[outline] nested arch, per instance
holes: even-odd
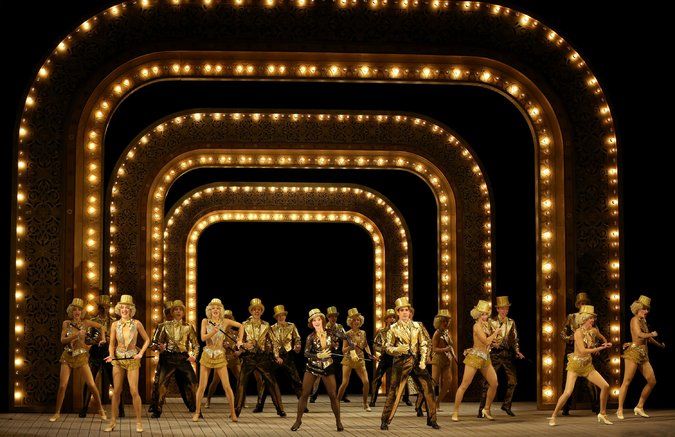
[[[174,296],[185,296],[188,307],[188,316],[195,322],[196,285],[195,281],[196,261],[196,242],[201,232],[211,224],[224,221],[346,223],[357,225],[369,233],[374,249],[373,301],[374,305],[373,324],[375,329],[380,328],[384,313],[391,296],[398,297],[409,294],[404,291],[412,277],[412,265],[410,257],[411,245],[407,225],[400,213],[391,202],[379,193],[366,187],[348,184],[231,183],[214,183],[196,188],[185,195],[174,204],[167,214],[163,233],[164,301],[169,300]]]
[[[414,172],[427,183],[436,197],[438,210],[439,305],[455,311],[458,281],[457,266],[462,252],[465,289],[477,297],[482,296],[482,287],[489,293],[491,268],[490,207],[487,187],[477,166],[470,166],[466,151],[453,135],[454,146],[448,146],[448,132],[425,120],[404,115],[380,114],[346,114],[220,113],[199,112],[173,116],[141,133],[125,153],[128,158],[119,162],[111,184],[110,285],[111,293],[119,288],[145,290],[153,295],[154,305],[158,305],[162,287],[162,258],[161,235],[163,227],[164,198],[172,182],[181,175],[196,168],[210,167],[314,168],[337,169],[394,169]],[[452,174],[453,182],[464,191],[461,196],[466,205],[462,217],[469,227],[458,243],[456,233],[455,194],[443,172],[430,160],[404,150],[417,143],[424,143],[440,154],[449,153],[462,170]],[[310,140],[315,144],[315,149],[299,148]],[[223,142],[227,145],[252,148],[222,149]],[[147,277],[142,276],[146,270],[150,273]]]
[[[149,47],[170,49],[188,44],[193,48],[249,49],[249,34],[268,41],[265,48],[297,52],[312,48],[312,41],[321,41],[324,51],[359,50],[363,43],[377,42],[383,52],[396,53],[404,45],[408,52],[498,56],[508,64],[527,71],[531,79],[502,84],[501,89],[528,89],[517,98],[526,102],[549,96],[556,109],[528,105],[534,118],[539,110],[558,123],[555,112],[569,116],[561,135],[552,134],[551,153],[538,155],[537,184],[540,320],[544,326],[539,352],[554,360],[540,360],[540,376],[554,370],[544,364],[550,361],[559,366],[561,356],[552,340],[564,308],[566,282],[572,284],[574,258],[588,255],[582,273],[598,297],[609,297],[611,305],[601,314],[606,322],[615,319],[620,302],[619,227],[616,155],[617,151],[612,118],[599,84],[577,51],[552,30],[531,17],[509,8],[478,2],[409,2],[373,3],[376,14],[360,3],[306,4],[307,8],[273,2],[271,9],[259,4],[212,2],[209,7],[191,3],[180,5],[142,0],[114,6],[82,24],[55,49],[40,70],[26,100],[21,126],[17,133],[16,204],[13,210],[16,225],[14,278],[17,285],[11,312],[16,316],[16,363],[25,355],[31,364],[17,369],[15,401],[28,406],[47,402],[55,383],[54,377],[46,383],[30,372],[31,366],[55,367],[34,353],[34,345],[51,335],[46,325],[33,318],[24,296],[29,292],[32,302],[40,302],[56,318],[64,299],[61,291],[74,266],[80,280],[75,281],[76,290],[101,282],[101,263],[82,244],[90,236],[101,238],[100,221],[82,224],[89,211],[96,217],[102,209],[101,163],[87,162],[89,140],[100,151],[107,99],[94,97],[81,120],[95,117],[100,123],[96,130],[85,130],[85,123],[73,123],[68,117],[87,106],[79,98],[94,89],[103,65],[122,64],[127,60],[147,53]],[[276,81],[291,77],[307,80],[377,80],[442,82],[458,71],[457,83],[478,83],[483,78],[491,89],[500,88],[488,83],[497,77],[492,69],[464,69],[461,59],[449,60],[439,69],[417,62],[412,69],[396,63],[411,56],[390,57],[378,65],[366,55],[354,68],[333,64],[330,54],[326,63],[272,59],[258,67],[235,63],[229,65],[232,75],[264,74]],[[66,144],[72,147],[71,134],[83,148],[78,162],[66,161]],[[572,168],[575,188],[565,192],[563,160]],[[109,89],[122,95],[135,84],[122,78]],[[72,189],[90,184],[97,188],[93,194],[70,197]],[[80,179],[63,184],[58,176],[79,168]],[[542,381],[549,402],[560,382],[559,376],[548,386]],[[281,19],[293,22],[293,34],[287,35],[276,25]],[[569,249],[563,245],[566,235],[585,235]],[[195,65],[177,60],[179,73],[197,71]],[[226,25],[240,13],[240,7],[246,8],[247,20],[238,20],[238,26]],[[315,22],[333,21],[335,32],[327,34]],[[57,235],[73,236],[75,244],[61,245]],[[31,332],[29,338],[22,335],[25,317]],[[613,335],[619,337],[619,323],[613,323]],[[174,30],[170,36],[162,33],[167,24]],[[570,215],[569,224],[564,220],[563,205]],[[340,4],[350,8],[349,15],[341,12]],[[562,157],[562,147],[574,152]],[[552,227],[544,227],[548,212]],[[549,86],[536,86],[546,78]],[[552,197],[540,195],[549,188]],[[363,18],[369,26],[358,26]],[[145,74],[155,73],[152,65]],[[211,72],[219,74],[214,63]],[[445,48],[453,40],[452,49]]]

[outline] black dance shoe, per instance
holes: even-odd
[[[424,415],[424,414],[421,407],[417,409],[416,412],[417,417],[423,417]]]
[[[259,413],[263,412],[263,406],[259,404],[256,404],[256,405],[252,412],[255,413]]]
[[[345,395],[344,397],[343,395],[342,402],[346,403],[350,403],[351,402],[349,398]]]
[[[570,416],[570,411],[568,410],[563,410],[562,412],[562,416]]]
[[[440,429],[440,427],[437,423],[436,421],[432,421],[431,418],[427,418],[427,426],[429,426],[433,428],[434,429]]]
[[[79,418],[86,418],[87,414],[87,411],[85,410],[81,410],[78,415]]]
[[[502,410],[506,412],[509,416],[515,417],[515,415],[512,411],[510,407],[502,406],[501,409]]]
[[[283,410],[281,410],[277,412],[278,416],[282,417],[286,417],[287,415],[287,413]]]
[[[388,423],[386,421],[382,421],[381,424],[380,429],[383,430],[388,430]]]
[[[336,428],[337,432],[341,432],[345,429],[344,428],[341,422],[339,422],[336,424]]]
[[[318,395],[311,395],[309,399],[310,404],[311,403],[315,403],[317,399]]]
[[[292,430],[290,431],[296,431],[300,428],[301,424],[301,421],[296,421],[292,426],[290,429]]]
[[[408,406],[413,406],[413,404],[407,396],[405,399],[404,397],[404,403]]]
[[[304,413],[309,413],[310,412],[308,408],[306,406],[304,409]]]

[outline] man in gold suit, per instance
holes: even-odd
[[[566,377],[566,363],[568,353],[574,352],[574,333],[580,327],[581,323],[579,323],[580,311],[568,315],[565,326],[561,334],[562,338],[565,342],[565,364],[563,367],[563,381]],[[599,403],[599,390],[594,384],[587,380],[581,386],[585,387],[590,398],[592,411],[597,414],[600,410]],[[577,294],[575,301],[575,306],[578,310],[585,305],[592,305],[587,293],[581,292]],[[562,409],[562,416],[569,416],[570,408],[574,399],[576,399],[577,389],[575,388],[572,394],[568,399]]]
[[[514,358],[523,359],[524,357],[520,350],[519,339],[515,321],[507,316],[511,305],[508,296],[497,296],[496,301],[497,315],[488,320],[493,331],[497,331],[498,333],[492,345],[490,352],[490,358],[496,373],[499,369],[503,369],[507,378],[507,386],[506,391],[501,409],[506,412],[509,416],[516,416],[512,411],[512,400],[517,382],[517,378]],[[489,384],[484,379],[481,399],[479,407],[479,418],[483,417],[482,410],[485,406],[486,398]]]
[[[287,314],[284,305],[278,305],[274,307],[274,318],[278,321],[271,328],[274,347],[278,352],[278,356],[273,367],[276,374],[280,369],[289,376],[292,388],[298,400],[302,393],[302,384],[294,360],[290,352],[299,353],[302,347],[301,340],[298,330],[295,324],[286,321]],[[267,394],[264,385],[260,385],[258,389],[258,402],[255,408],[254,412],[262,412],[266,400]]]
[[[433,383],[426,367],[429,345],[422,328],[420,324],[411,320],[412,307],[406,297],[397,298],[395,309],[398,316],[398,321],[392,325],[387,333],[384,349],[388,354],[394,356],[391,384],[381,418],[381,424],[380,429],[387,430],[392,420],[407,384],[408,376],[412,377],[415,383],[422,391],[427,407],[427,425],[436,429],[440,428],[436,420],[436,404],[433,392]]]
[[[260,319],[264,311],[264,307],[260,299],[255,298],[250,301],[249,309],[250,317],[242,323],[244,352],[242,356],[242,365],[236,391],[235,407],[236,415],[239,416],[244,405],[246,385],[251,374],[257,372],[261,375],[272,397],[278,415],[282,417],[286,416],[282,403],[280,390],[273,372],[273,362],[279,357],[279,350],[274,345],[273,335],[269,323]]]
[[[154,419],[161,416],[167,386],[171,376],[175,376],[179,390],[184,383],[182,393],[184,401],[190,412],[195,412],[195,394],[197,379],[193,366],[199,353],[199,344],[194,326],[184,320],[186,309],[182,301],[174,300],[166,305],[169,315],[168,320],[160,324],[156,329],[153,336],[151,349],[160,351],[160,358],[155,376],[151,398],[151,404],[149,409]]]
[[[373,348],[375,356],[379,359],[373,380],[371,384],[371,395],[370,406],[375,407],[380,386],[381,386],[383,377],[386,375],[387,385],[387,389],[391,380],[391,369],[393,365],[393,357],[384,351],[384,345],[387,333],[392,325],[396,320],[396,314],[395,309],[391,308],[386,310],[385,319],[385,326],[378,331],[373,340]]]

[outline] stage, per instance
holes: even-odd
[[[496,420],[492,422],[476,418],[477,404],[469,402],[462,404],[460,422],[454,424],[450,419],[452,405],[445,402],[437,420],[442,429],[437,431],[425,426],[425,419],[416,417],[412,407],[401,405],[388,431],[379,431],[380,415],[384,401],[380,399],[372,412],[364,412],[358,403],[356,395],[352,395],[350,404],[341,403],[342,422],[345,427],[342,436],[384,435],[401,436],[413,433],[418,437],[444,435],[451,433],[500,436],[553,435],[597,436],[600,432],[604,436],[626,435],[657,436],[675,435],[675,410],[648,410],[651,419],[639,419],[633,416],[631,411],[626,410],[626,419],[619,423],[611,409],[609,414],[614,426],[599,425],[590,411],[573,411],[571,417],[560,417],[556,427],[549,427],[547,419],[551,411],[537,411],[535,403],[516,403],[513,409],[517,417],[510,418],[498,408],[500,404],[496,403],[493,412]],[[291,395],[283,398],[288,417],[278,418],[270,401],[263,413],[253,414],[251,406],[243,411],[238,423],[232,423],[226,418],[224,398],[215,399],[210,409],[204,410],[205,420],[195,423],[190,421],[190,415],[178,399],[170,399],[161,419],[152,419],[144,412],[144,435],[208,436],[215,435],[268,436],[336,434],[332,415],[327,397],[321,395],[315,404],[309,404],[310,412],[303,417],[303,425],[297,433],[290,432],[290,428],[294,421],[296,401]],[[48,422],[51,412],[42,414],[26,414],[20,413],[0,414],[0,436],[74,436],[103,434],[104,423],[91,413],[86,419],[79,419],[76,414],[64,414],[59,422],[53,423]],[[126,405],[127,417],[120,420],[117,429],[109,435],[136,435],[131,405]]]

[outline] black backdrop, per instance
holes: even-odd
[[[168,83],[150,86],[126,100],[111,123],[106,152],[107,172],[126,145],[142,127],[174,111],[199,107],[406,110],[434,117],[457,131],[476,151],[494,192],[496,270],[495,293],[510,295],[514,304],[512,315],[519,321],[525,354],[535,354],[533,162],[531,141],[522,117],[502,98],[477,88],[413,86],[397,86],[395,95],[387,85],[303,84],[302,90],[313,88],[311,93],[300,91],[298,84],[224,83],[214,86],[190,82],[176,85]],[[650,320],[669,344],[673,344],[672,324],[667,323],[667,310],[673,299],[665,265],[673,259],[663,254],[663,247],[672,243],[667,226],[665,189],[672,186],[663,156],[669,139],[662,97],[659,80],[667,72],[658,60],[667,56],[660,36],[667,13],[654,9],[614,11],[616,2],[575,0],[548,2],[522,1],[500,2],[527,12],[556,30],[582,54],[602,84],[613,111],[621,147],[621,164],[625,297],[627,305],[642,292],[651,296],[656,304]],[[259,296],[265,301],[267,319],[271,318],[272,306],[283,302],[291,311],[289,318],[304,327],[305,314],[311,306],[338,305],[343,313],[352,305],[372,315],[372,249],[365,233],[350,225],[221,224],[212,226],[202,237],[198,250],[199,263],[198,278],[200,309],[214,295],[222,298],[241,320],[245,315],[248,298]],[[361,183],[379,190],[399,207],[409,224],[413,241],[413,290],[418,319],[430,325],[435,301],[434,217],[435,209],[428,189],[411,175],[380,171],[331,172],[327,171],[243,171],[206,169],[191,172],[178,180],[170,192],[167,205],[194,187],[210,181],[327,181]],[[23,3],[3,4],[5,20],[5,73],[10,76],[5,86],[3,136],[6,146],[12,143],[25,93],[43,58],[66,34],[90,16],[115,2],[77,1],[39,4]],[[649,404],[673,407],[665,389],[675,382],[666,371],[666,362],[674,358],[672,348],[664,352],[652,350],[651,355],[659,382]],[[517,400],[535,400],[534,377],[522,370]],[[10,193],[13,148],[5,147],[5,187]],[[0,374],[9,375],[8,360],[0,360]],[[8,320],[7,306],[0,306],[0,316]],[[637,397],[638,384],[634,384],[629,400]],[[2,255],[6,266],[10,266],[8,249]],[[6,409],[8,399],[1,398],[0,410]]]

